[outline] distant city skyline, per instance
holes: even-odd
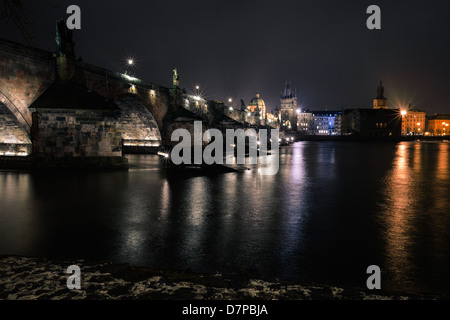
[[[80,0],[75,3],[82,9],[82,30],[75,32],[75,53],[85,61],[118,72],[133,72],[137,77],[149,82],[170,87],[172,69],[178,68],[180,76],[180,86],[193,93],[197,85],[205,98],[222,100],[227,104],[230,97],[237,106],[242,98],[247,105],[258,92],[265,101],[268,112],[280,105],[280,97],[285,81],[292,81],[292,87],[297,90],[298,104],[311,110],[335,110],[345,108],[371,108],[379,81],[383,79],[389,106],[406,107],[410,104],[425,111],[429,114],[450,112],[447,95],[450,78],[450,44],[446,40],[450,34],[450,28],[446,14],[450,9],[450,3],[442,1],[377,1],[382,13],[382,30],[368,30],[366,25],[368,1],[324,2],[270,1],[201,1],[158,3],[135,1],[92,2]],[[56,18],[67,17],[66,9],[72,2],[60,0],[51,5],[45,1],[24,1],[25,12],[31,23],[28,28],[38,46],[46,50],[54,50],[54,34]],[[11,23],[1,22],[0,37],[23,43],[28,43],[19,30]],[[133,66],[127,66],[128,59],[133,59]]]

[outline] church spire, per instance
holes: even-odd
[[[387,99],[384,96],[384,87],[382,83],[382,80],[380,80],[380,83],[377,90],[377,95],[376,99]]]
[[[291,81],[286,81],[284,91],[281,96],[282,99],[289,99],[295,96],[292,91],[291,85]]]
[[[374,99],[373,104],[373,108],[376,109],[388,109],[387,100],[384,96],[384,87],[382,83],[382,80],[380,80],[380,83],[377,90],[377,97]]]

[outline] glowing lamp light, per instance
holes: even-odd
[[[158,152],[158,155],[163,156],[165,158],[169,158],[169,154],[168,153],[160,152],[162,151]]]
[[[0,152],[0,156],[16,156],[23,157],[28,156],[28,153],[24,152],[12,152],[8,151],[6,152]]]
[[[407,112],[406,110],[402,110],[401,113],[402,116],[404,116],[408,113]]]
[[[232,111],[234,110],[233,107],[230,107],[229,110]]]
[[[130,65],[130,66],[134,64],[134,60],[132,59],[128,59],[127,63],[128,61],[128,65]]]
[[[132,93],[136,93],[136,89],[135,85],[131,85],[129,89],[129,92]]]
[[[247,116],[250,117],[251,115],[250,111],[249,113],[248,111]]]
[[[130,76],[126,74],[122,75],[125,76],[123,77],[129,81],[133,81],[138,80],[137,78]]]

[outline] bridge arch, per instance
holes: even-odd
[[[32,148],[32,144],[27,131],[23,127],[19,121],[16,116],[10,109],[7,105],[0,100],[0,156],[26,156],[31,154]]]
[[[10,113],[13,114],[16,119],[19,123],[23,130],[25,130],[29,135],[31,131],[31,113],[28,108],[22,108],[18,107],[0,88],[0,103],[2,103],[5,107],[9,109]]]
[[[154,116],[148,109],[143,102],[137,95],[130,93],[124,94],[117,97],[114,102],[121,109],[122,133],[123,143],[124,147],[159,147],[162,140],[160,130]]]

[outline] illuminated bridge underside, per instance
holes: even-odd
[[[0,156],[26,156],[30,154],[32,148],[32,144],[27,133],[19,122],[16,117],[6,106],[6,105],[0,102]]]
[[[161,144],[161,134],[155,119],[151,112],[135,97],[131,95],[127,95],[118,99],[115,103],[121,109],[122,119],[122,131],[123,129],[122,137],[124,146],[140,147],[159,147]]]

